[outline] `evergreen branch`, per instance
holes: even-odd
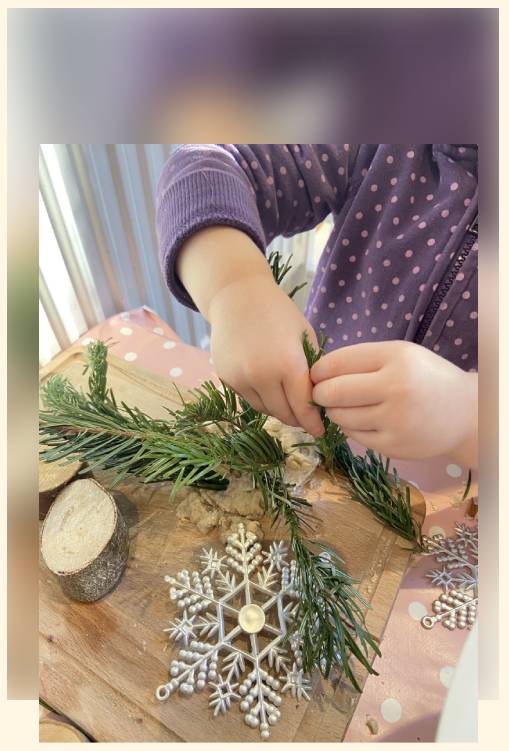
[[[291,253],[284,264],[283,264],[281,252],[272,250],[267,259],[272,271],[274,279],[279,286],[291,269],[292,254]],[[291,299],[296,295],[299,290],[307,286],[307,282],[300,283],[302,284],[297,285],[288,293],[288,297]]]
[[[341,428],[330,421],[323,407],[317,404],[324,427],[324,434],[313,442],[322,455],[326,466],[329,470],[337,469],[345,474],[349,482],[353,498],[370,508],[377,518],[404,538],[415,543],[416,549],[422,549],[421,526],[413,517],[410,500],[410,490],[408,485],[403,489],[397,470],[393,468],[392,477],[389,473],[390,459],[384,460],[371,449],[367,449],[364,457],[354,455],[347,442],[346,437]],[[325,339],[322,335],[317,351],[310,341],[305,331],[303,337],[303,346],[309,369],[323,356]]]
[[[106,389],[107,349],[94,343],[88,348],[89,392],[85,394],[59,375],[54,376],[43,386],[41,394],[45,409],[40,414],[40,437],[46,449],[40,457],[46,461],[56,461],[66,458],[81,458],[92,468],[114,469],[117,475],[115,483],[130,473],[142,482],[173,481],[173,494],[181,487],[192,485],[220,490],[228,485],[227,473],[232,470],[249,474],[262,494],[265,512],[272,518],[272,525],[281,520],[287,527],[297,566],[297,577],[302,596],[299,604],[300,620],[299,628],[303,641],[303,663],[307,671],[317,668],[327,677],[333,664],[339,664],[354,686],[359,689],[349,662],[351,654],[370,672],[374,672],[368,658],[368,647],[379,650],[366,628],[361,607],[367,606],[353,586],[354,582],[336,563],[337,558],[324,559],[305,538],[305,529],[313,533],[315,517],[309,511],[311,505],[306,499],[295,496],[283,477],[285,454],[280,443],[264,429],[265,416],[258,413],[223,382],[221,391],[210,381],[194,391],[195,401],[189,402],[181,398],[182,406],[176,410],[168,410],[172,420],[157,420],[122,402],[119,406],[112,392]]]

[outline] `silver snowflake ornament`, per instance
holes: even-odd
[[[298,610],[298,591],[295,561],[287,562],[287,549],[284,542],[273,542],[268,551],[263,551],[255,535],[240,524],[236,533],[229,536],[223,557],[212,548],[204,549],[200,557],[201,571],[182,570],[175,576],[164,577],[170,586],[169,595],[181,612],[165,630],[173,641],[180,644],[181,648],[169,667],[170,680],[156,689],[156,697],[162,702],[177,690],[184,696],[210,687],[209,704],[214,716],[229,711],[233,700],[237,702],[248,726],[258,728],[262,739],[269,739],[271,726],[277,723],[281,715],[282,694],[288,691],[297,699],[310,699],[311,682],[302,669],[302,644],[298,633],[290,633],[287,645],[282,643]]]
[[[433,614],[424,616],[421,620],[422,625],[429,629],[439,622],[448,630],[471,628],[476,621],[478,600],[478,527],[456,523],[454,536],[446,538],[442,535],[435,535],[431,538],[423,536],[424,551],[426,555],[433,555],[441,567],[430,570],[426,575],[434,585],[442,588],[442,593],[432,604]]]

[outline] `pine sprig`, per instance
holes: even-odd
[[[421,534],[421,526],[413,517],[410,500],[410,490],[408,484],[404,489],[396,469],[389,473],[390,459],[384,460],[371,449],[367,449],[364,457],[354,455],[341,428],[330,421],[323,407],[318,405],[325,433],[314,442],[324,458],[324,463],[331,470],[336,469],[344,473],[349,481],[353,498],[370,508],[377,518],[404,538],[414,543],[417,550],[422,547]],[[309,369],[323,356],[325,339],[322,337],[317,351],[310,341],[305,331],[302,339]]]
[[[284,264],[281,253],[273,250],[268,256],[267,260],[270,266],[275,280],[279,286],[291,269],[292,254],[291,253]],[[288,297],[292,300],[299,290],[307,286],[307,282],[304,282],[294,287],[288,294]]]
[[[272,519],[272,524],[282,522],[288,529],[292,551],[296,560],[298,584],[302,594],[299,604],[298,628],[303,641],[303,665],[308,672],[316,668],[327,678],[333,665],[339,665],[356,689],[360,690],[349,662],[351,655],[373,674],[369,658],[369,648],[379,654],[378,647],[365,626],[363,610],[367,605],[354,587],[355,582],[341,568],[339,559],[331,550],[326,559],[320,546],[306,539],[306,531],[314,532],[315,517],[310,513],[310,502],[293,494],[293,489],[283,478],[285,454],[279,441],[264,430],[265,416],[258,413],[225,384],[219,389],[210,381],[194,391],[195,401],[183,401],[179,410],[169,410],[170,420],[156,420],[137,409],[116,401],[113,392],[106,387],[107,347],[97,341],[88,347],[89,391],[85,393],[60,376],[53,376],[42,388],[42,398],[45,409],[40,413],[40,441],[47,447],[40,457],[46,461],[82,458],[91,468],[113,469],[117,476],[113,484],[129,474],[143,482],[172,481],[174,494],[181,487],[190,485],[221,490],[228,485],[227,475],[231,470],[249,474],[262,495],[266,514]]]

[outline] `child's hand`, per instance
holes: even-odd
[[[467,373],[429,350],[415,343],[403,341],[390,341],[377,343],[361,343],[336,350],[324,356],[312,367],[311,376],[314,384],[313,399],[317,403],[324,406],[331,420],[341,426],[346,434],[364,446],[393,458],[421,459],[441,455],[449,455],[465,465],[472,467],[477,466],[477,374]]]
[[[307,330],[311,342],[317,345],[315,333],[297,307],[269,276],[263,273],[237,279],[219,290],[210,302],[208,314],[211,325],[211,349],[215,369],[219,376],[239,393],[257,410],[276,417],[286,424],[300,426],[316,437],[324,432],[317,409],[310,405],[312,385],[302,345],[303,331]]]

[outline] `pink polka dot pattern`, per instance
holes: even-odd
[[[195,225],[218,224],[218,217],[227,217],[227,223],[247,233],[263,251],[273,238],[308,231],[332,214],[333,229],[309,290],[306,315],[316,330],[326,331],[328,349],[359,341],[401,339],[417,341],[466,370],[477,366],[477,244],[459,261],[460,254],[466,240],[466,231],[477,210],[477,148],[470,145],[428,144],[266,144],[206,145],[180,146],[171,157],[162,176],[157,214],[163,265],[169,287],[181,302],[194,306],[175,274],[175,258],[183,238],[191,233]],[[183,222],[171,198],[187,184],[191,196],[201,189],[207,199],[185,209],[190,218]],[[218,186],[211,191],[210,174]],[[370,326],[357,325],[368,318]]]

